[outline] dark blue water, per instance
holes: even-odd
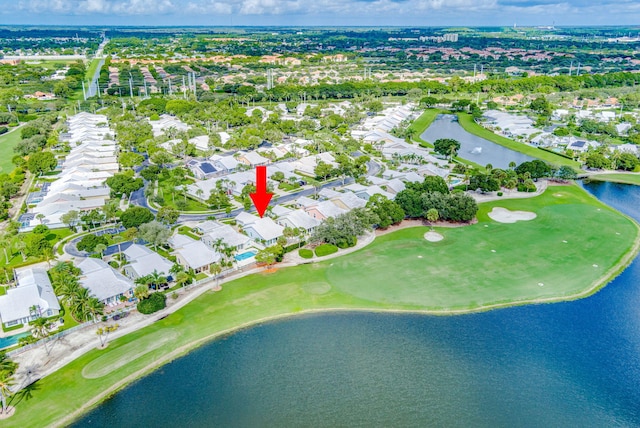
[[[174,427],[333,426],[578,427],[640,426],[640,259],[636,261],[605,289],[589,298],[571,302],[504,309],[479,314],[445,317],[373,314],[330,314],[304,317],[255,327],[203,347],[128,387],[81,420],[76,426]],[[602,200],[640,220],[640,187],[604,183],[585,186]]]
[[[460,142],[461,146],[458,156],[484,166],[488,164],[492,164],[496,168],[506,169],[510,162],[520,163],[533,160],[534,158],[499,145],[470,133],[465,130],[457,121],[455,115],[439,115],[420,137],[425,140],[432,143],[436,140],[442,138],[452,138]]]

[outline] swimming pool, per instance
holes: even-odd
[[[21,333],[19,334],[6,337],[0,338],[0,349],[2,349],[10,347],[18,343],[19,339],[26,336],[30,334],[31,333],[26,332],[25,333]]]
[[[250,250],[243,253],[234,256],[237,261],[242,261],[252,257],[256,255],[257,253],[258,252],[254,250]]]

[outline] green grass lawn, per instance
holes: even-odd
[[[209,206],[188,196],[185,198],[180,188],[176,189],[166,180],[158,180],[158,193],[163,196],[165,202],[164,202],[163,206],[169,206],[178,209],[176,202],[180,200],[185,201],[187,207],[183,211],[210,211]],[[188,185],[193,182],[192,180],[185,180],[182,184]]]
[[[468,132],[500,145],[521,153],[525,154],[558,166],[567,165],[579,170],[580,164],[576,161],[571,160],[555,154],[510,139],[496,134],[475,123],[470,114],[464,113],[458,113],[458,119],[461,126]]]
[[[96,398],[94,404],[127,383],[151,370],[150,364],[166,362],[217,336],[262,319],[289,315],[315,309],[407,310],[439,312],[480,309],[493,305],[525,303],[543,299],[550,301],[586,296],[621,269],[617,264],[626,259],[638,239],[638,228],[634,222],[596,200],[576,186],[552,186],[541,196],[529,199],[501,200],[481,205],[477,224],[458,228],[438,228],[444,239],[433,244],[422,237],[428,228],[420,227],[405,229],[379,237],[370,245],[356,252],[324,262],[314,263],[248,276],[226,284],[219,293],[208,292],[171,315],[145,328],[113,341],[105,350],[93,350],[51,375],[39,381],[28,400],[16,397],[11,404],[16,406],[16,414],[2,423],[3,427],[63,425],[70,421],[60,421]],[[503,224],[490,220],[487,214],[494,206],[535,212],[538,217],[531,221]]]
[[[328,244],[322,244],[315,248],[315,253],[318,257],[322,257],[328,255],[336,253],[338,251],[338,247],[334,245]]]
[[[20,133],[20,128],[15,128],[15,129],[7,133],[0,136],[0,173],[10,173],[16,166],[10,161],[16,154],[14,151],[14,149],[21,140]]]
[[[24,241],[32,232],[27,233],[21,233],[15,236],[11,239],[11,243],[7,248],[0,251],[0,268],[9,267],[13,268],[40,262],[45,260],[44,257],[28,256],[24,261],[21,254],[17,249],[15,245],[18,241]],[[67,228],[63,228],[61,229],[50,229],[46,237],[46,238],[52,246],[64,238],[70,236],[73,232]],[[8,257],[8,264],[7,261],[7,257],[5,257],[5,250]]]
[[[640,174],[626,173],[619,174],[596,174],[589,176],[589,180],[604,181],[608,181],[620,183],[640,185]]]
[[[409,129],[414,129],[415,133],[413,139],[418,142],[419,142],[421,146],[430,147],[434,146],[420,138],[421,134],[428,128],[438,115],[444,111],[440,109],[427,109],[423,114],[414,121],[409,127]]]

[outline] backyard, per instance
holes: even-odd
[[[0,173],[10,173],[15,167],[11,160],[16,154],[14,151],[14,147],[21,141],[20,132],[20,128],[14,128],[14,129],[0,137]]]

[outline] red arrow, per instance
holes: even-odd
[[[256,192],[249,194],[252,200],[260,217],[262,218],[271,199],[273,194],[267,192],[267,170],[266,166],[256,166]]]

